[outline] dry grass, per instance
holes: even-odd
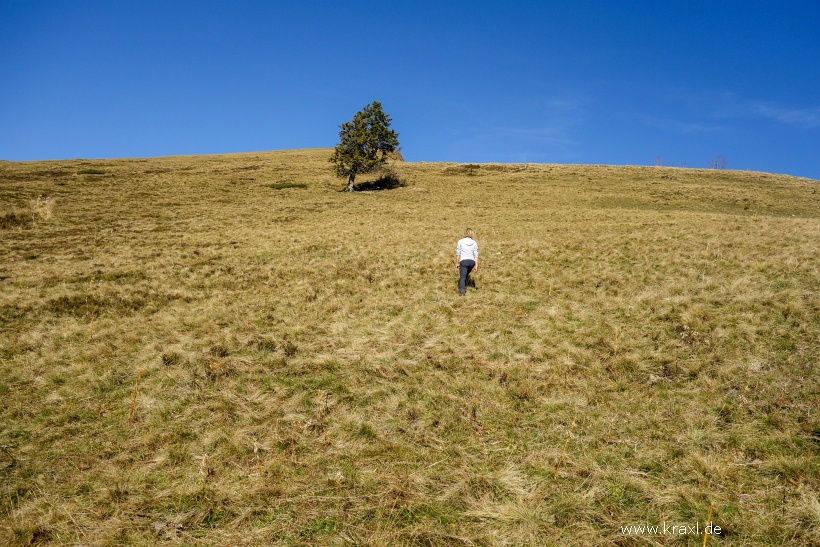
[[[32,222],[0,231],[0,540],[1,544],[179,545],[556,545],[701,545],[702,536],[623,536],[621,525],[705,523],[708,515],[725,532],[707,544],[820,544],[820,371],[819,185],[814,181],[743,172],[607,166],[394,164],[400,182],[390,190],[345,194],[329,169],[327,149],[224,156],[0,164],[0,214],[29,210]],[[477,289],[458,299],[452,267],[453,244],[467,224],[475,228],[483,256]]]

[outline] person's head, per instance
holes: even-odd
[[[472,229],[471,228],[467,228],[465,231],[465,237],[473,238],[474,237],[474,233]]]

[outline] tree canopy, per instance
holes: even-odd
[[[341,178],[348,177],[348,182],[345,191],[353,191],[355,177],[359,174],[373,173],[381,169],[389,154],[399,148],[398,133],[390,129],[391,119],[383,110],[380,102],[374,101],[355,114],[352,120],[340,125],[340,142],[335,148],[329,161],[335,164],[335,172]]]

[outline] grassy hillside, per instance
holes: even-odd
[[[708,545],[820,544],[820,185],[815,181],[755,173],[647,167],[396,163],[406,187],[344,195],[327,162],[328,149],[221,156],[0,164],[0,544],[178,545],[702,545],[698,534],[625,535],[621,527],[660,524],[704,528],[710,513],[721,534],[708,538]],[[482,254],[477,289],[458,299],[452,252],[466,226],[474,227]]]

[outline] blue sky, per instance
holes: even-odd
[[[311,2],[175,1],[0,0],[0,160],[137,157],[221,153],[335,146],[340,125],[370,101],[379,100],[392,119],[407,161],[514,162],[653,165],[659,157],[665,165],[704,167],[719,154],[726,158],[729,168],[782,173],[820,179],[820,1],[693,1],[454,1],[380,2],[315,0]]]

